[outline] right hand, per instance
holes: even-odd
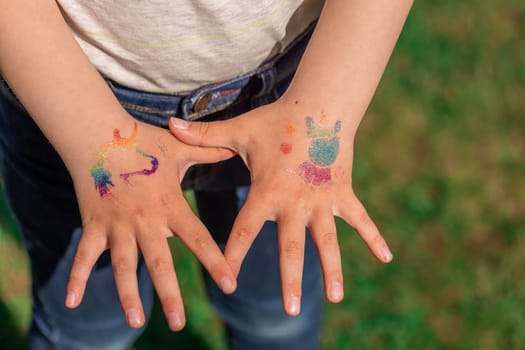
[[[328,300],[335,303],[341,301],[344,295],[342,265],[334,216],[338,216],[353,226],[379,260],[385,263],[392,261],[392,255],[386,242],[354,192],[352,186],[353,149],[356,123],[350,116],[322,115],[314,122],[312,108],[280,100],[275,103],[257,108],[231,120],[214,122],[170,123],[170,129],[177,138],[193,146],[230,148],[244,160],[251,174],[251,186],[247,199],[236,218],[225,248],[225,256],[235,273],[239,273],[242,263],[265,221],[275,221],[278,226],[278,243],[283,306],[288,315],[295,316],[300,313],[304,264],[305,226],[310,229],[311,237],[318,250]]]
[[[144,326],[145,318],[139,294],[136,272],[139,248],[142,253],[161,303],[170,328],[174,330],[183,329],[185,322],[184,309],[170,251],[166,238],[177,234],[197,257],[225,293],[232,293],[236,288],[235,276],[220,250],[203,224],[194,214],[182,195],[180,183],[186,170],[195,163],[211,163],[229,158],[234,154],[229,150],[194,147],[186,145],[171,136],[168,131],[138,122],[138,132],[133,140],[133,123],[120,130],[122,135],[107,135],[108,142],[94,155],[92,168],[72,173],[79,203],[83,224],[83,232],[72,267],[67,288],[66,307],[76,308],[81,302],[89,275],[100,254],[106,249],[110,249],[113,269],[120,302],[130,327],[137,328]]]

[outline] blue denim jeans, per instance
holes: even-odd
[[[19,223],[31,263],[32,277],[33,315],[29,338],[30,349],[125,349],[130,347],[142,331],[129,328],[123,315],[117,294],[109,255],[106,251],[98,261],[90,277],[82,304],[76,310],[69,310],[64,305],[66,284],[74,254],[81,234],[81,222],[72,181],[61,159],[5,83],[0,81],[0,156],[5,195]],[[322,293],[320,268],[317,253],[308,235],[305,254],[302,313],[297,317],[289,317],[282,310],[276,223],[266,222],[249,252],[240,272],[237,291],[231,295],[224,295],[205,272],[204,278],[208,293],[214,307],[227,326],[231,349],[316,349],[319,343]],[[187,93],[169,95],[145,93],[120,86],[112,82],[108,84],[127,111],[136,119],[165,128],[170,117],[180,117],[189,120],[218,120],[230,118],[276,100],[286,90],[309,38],[312,27],[282,54],[264,64],[257,70],[230,81],[209,85]],[[223,248],[234,219],[248,192],[248,173],[238,158],[215,166],[203,166],[192,168],[184,182],[184,186],[194,189],[200,216],[218,244]],[[151,315],[154,291],[143,260],[139,259],[138,275],[140,292],[146,314]]]

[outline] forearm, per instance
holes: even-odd
[[[51,0],[34,0],[22,1],[0,0],[0,74],[6,79],[35,121],[63,158],[70,171],[75,170],[73,164],[86,163],[95,150],[110,138],[113,128],[127,126],[131,121],[103,80],[84,54],[74,39],[55,2]]]
[[[283,99],[288,104],[299,104],[300,110],[311,110],[311,113],[320,113],[321,108],[326,115],[344,119],[346,125],[355,131],[369,104],[376,89],[412,4],[414,0],[327,0],[312,38],[300,64],[294,79]]]

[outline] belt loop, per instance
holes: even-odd
[[[201,87],[191,92],[181,100],[181,106],[182,118],[193,121],[201,118],[209,114],[223,110],[233,103],[239,96],[242,90],[250,79],[250,75],[246,75],[232,80],[208,85]]]
[[[276,81],[276,69],[273,61],[268,64],[264,65],[257,70],[256,75],[261,81],[261,88],[259,92],[254,95],[254,97],[258,97],[266,94],[270,92],[274,88]]]
[[[276,84],[277,80],[277,70],[275,66],[275,62],[273,59],[272,61],[263,66],[258,69],[255,75],[260,81],[260,88],[258,92],[254,94],[251,98],[251,104],[253,108],[273,102],[275,100],[275,96],[270,96],[269,94],[274,88]]]
[[[188,121],[188,117],[192,114],[193,114],[193,109],[194,103],[197,97],[196,98],[195,94],[190,93],[190,94],[183,98],[181,108],[182,106],[182,118]]]

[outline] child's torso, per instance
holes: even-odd
[[[205,84],[233,78],[254,69],[272,55],[280,51],[318,17],[324,0],[245,0],[241,1],[227,0],[133,0],[58,0],[61,9],[77,40],[92,62],[103,75],[121,84],[144,91],[168,92],[186,91]]]

